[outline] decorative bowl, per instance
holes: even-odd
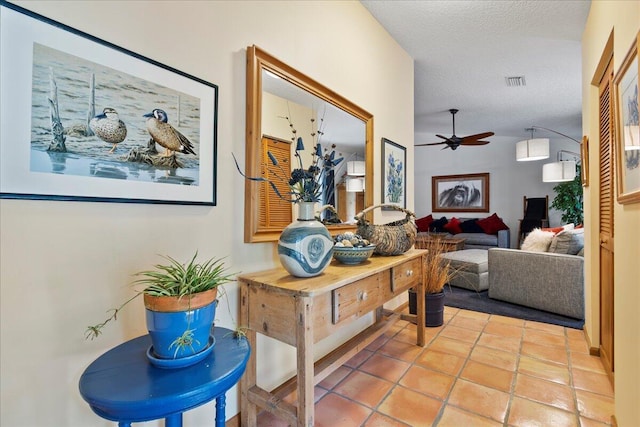
[[[333,257],[341,263],[350,265],[354,265],[363,262],[369,258],[373,253],[375,249],[376,245],[371,245],[364,247],[344,247],[334,246]]]

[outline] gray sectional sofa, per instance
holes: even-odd
[[[488,294],[490,298],[506,301],[579,319],[584,319],[584,261],[583,256],[545,252],[535,252],[511,249],[493,248],[488,250],[489,289]]]

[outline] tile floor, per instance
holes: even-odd
[[[374,427],[399,426],[450,426],[454,427],[477,426],[561,426],[602,427],[610,425],[614,407],[613,390],[598,357],[590,356],[583,331],[558,326],[446,307],[444,326],[427,329],[428,346],[422,348],[415,346],[415,325],[401,320],[390,330],[316,386],[315,425],[325,427],[369,426]],[[257,423],[262,427],[277,427],[287,425],[269,413],[262,412]]]

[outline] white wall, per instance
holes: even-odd
[[[130,294],[131,275],[158,262],[157,254],[166,254],[185,260],[197,249],[203,257],[224,256],[234,271],[250,272],[277,265],[274,244],[243,244],[243,180],[233,166],[231,153],[244,160],[245,98],[245,47],[255,44],[374,114],[375,170],[379,177],[380,138],[384,136],[407,147],[408,207],[413,209],[413,63],[410,57],[401,49],[358,2],[198,1],[129,2],[113,1],[23,1],[19,5],[210,82],[219,85],[218,134],[218,205],[214,207],[72,202],[0,200],[1,382],[1,426],[82,426],[113,425],[95,416],[78,394],[78,380],[83,370],[95,357],[123,341],[145,333],[142,304],[137,301],[96,341],[84,341],[84,328],[103,319],[106,310],[116,306]],[[267,342],[268,350],[260,356],[260,366],[269,366],[272,382],[294,372],[294,358],[288,349]],[[230,308],[223,302],[218,311],[218,325],[232,327],[238,314],[236,285],[227,286]],[[211,404],[187,413],[185,425],[210,425],[214,408]],[[227,418],[238,412],[237,391],[228,394]],[[380,203],[380,180],[375,178],[375,202]],[[376,221],[385,221],[394,214],[377,212]]]
[[[542,167],[544,163],[555,162],[558,149],[579,153],[579,145],[568,139],[550,137],[550,159],[528,162],[516,162],[515,145],[519,140],[526,139],[526,134],[521,138],[512,138],[496,136],[489,138],[490,144],[477,147],[460,147],[454,151],[448,149],[442,150],[442,146],[417,147],[414,154],[415,176],[415,207],[417,219],[432,213],[432,176],[489,172],[490,190],[489,213],[451,213],[443,212],[433,213],[435,219],[445,215],[448,219],[452,217],[486,217],[496,212],[511,229],[511,247],[517,247],[517,236],[519,221],[523,216],[523,196],[532,197],[543,197],[548,194],[550,206],[556,194],[553,189],[558,183],[542,183]],[[561,213],[550,208],[550,226],[557,226],[561,224]],[[416,133],[416,143],[437,142],[433,137]]]

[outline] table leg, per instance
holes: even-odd
[[[225,427],[225,423],[226,419],[225,415],[226,401],[226,395],[222,394],[216,398],[216,410],[215,423],[215,427]]]
[[[245,373],[240,380],[241,400],[240,398],[241,422],[242,427],[256,427],[257,423],[257,406],[253,403],[249,401],[248,392],[252,387],[256,385],[256,378],[257,370],[256,366],[257,350],[257,338],[255,330],[249,328],[249,314],[250,296],[248,283],[240,282],[240,301],[241,307],[240,322],[240,326],[247,328],[246,333],[246,338],[252,350],[247,363]]]
[[[297,368],[298,372],[297,385],[298,407],[298,427],[314,427],[314,365],[313,342],[314,333],[313,328],[312,310],[313,306],[313,299],[309,297],[300,297],[296,299],[296,318],[297,320],[296,329]]]
[[[182,413],[176,413],[178,414],[173,414],[165,418],[165,427],[182,427]]]
[[[417,323],[417,345],[423,347],[426,345],[425,327],[425,284],[427,279],[425,270],[426,260],[426,255],[423,255],[422,260],[421,278],[417,286],[415,286],[417,303],[416,305],[417,311],[416,310],[417,315],[416,319]]]
[[[131,423],[129,422],[118,422],[118,426],[121,427],[131,427]]]

